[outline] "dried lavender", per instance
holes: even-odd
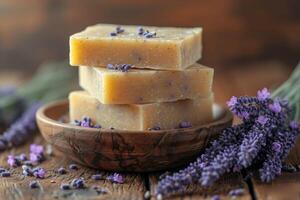
[[[93,124],[91,118],[89,117],[84,116],[81,121],[79,120],[74,120],[72,123],[73,125],[78,126],[90,128],[101,128],[101,125],[97,125],[97,124],[95,125]]]
[[[107,64],[106,68],[110,70],[114,70],[118,71],[125,72],[129,71],[132,67],[132,65],[128,64]]]
[[[110,182],[116,183],[123,184],[124,182],[125,181],[123,176],[117,173],[114,173],[110,175],[105,179],[112,181]]]
[[[31,136],[32,136],[36,128],[35,114],[37,110],[41,105],[40,103],[34,103],[27,109],[17,121],[13,123],[10,127],[0,138],[0,150],[4,150],[10,146],[17,146],[25,142]]]
[[[204,186],[210,186],[224,174],[230,172],[238,172],[249,169],[259,172],[261,180],[267,182],[271,181],[277,176],[281,174],[282,162],[286,157],[292,147],[293,147],[300,132],[300,127],[295,121],[291,121],[290,115],[291,111],[286,101],[279,98],[272,99],[267,89],[258,91],[257,97],[232,97],[228,103],[228,106],[235,115],[242,119],[243,123],[228,128],[223,131],[219,138],[211,142],[210,146],[199,156],[195,162],[189,164],[186,168],[167,176],[163,177],[159,182],[157,189],[157,195],[167,196],[176,193],[181,193],[185,191],[187,186],[193,183],[199,183]]]

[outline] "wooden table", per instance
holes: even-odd
[[[96,181],[90,179],[91,175],[96,173],[95,170],[86,168],[81,165],[78,171],[70,171],[64,175],[59,175],[55,170],[62,166],[67,168],[72,162],[58,152],[54,150],[54,156],[47,156],[47,158],[40,166],[47,170],[47,175],[45,179],[40,179],[41,189],[29,189],[28,183],[35,178],[22,176],[20,167],[13,169],[11,177],[0,179],[0,199],[64,199],[107,199],[126,200],[143,199],[145,191],[150,191],[154,194],[160,172],[156,173],[134,174],[135,173],[124,174],[125,180],[125,184],[114,184],[105,180]],[[279,200],[300,199],[300,173],[285,173],[272,183],[268,184],[261,183],[258,179],[253,179],[246,182],[243,180],[241,174],[231,174],[224,177],[220,180],[211,188],[203,188],[195,185],[188,188],[188,194],[181,196],[177,196],[169,199],[191,199],[195,200],[206,199],[210,199],[213,195],[218,194],[224,199],[231,199],[227,194],[231,189],[244,188],[245,192],[243,196],[236,199],[270,199]],[[264,62],[241,67],[237,66],[227,69],[217,68],[214,89],[217,102],[223,103],[233,95],[237,96],[246,94],[255,95],[256,91],[263,87],[275,87],[285,80],[290,72],[289,68],[276,62]],[[63,191],[59,189],[60,183],[66,183],[77,177],[84,177],[87,181],[87,185],[98,185],[108,190],[108,193],[104,195],[99,195],[93,190],[87,189],[76,191]],[[26,144],[17,148],[11,149],[1,153],[0,160],[0,166],[7,167],[6,159],[8,154],[18,154],[22,152],[28,153],[30,143],[35,143],[47,145],[38,132],[33,139]],[[0,80],[7,75],[4,73],[0,73]]]

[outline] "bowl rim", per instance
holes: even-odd
[[[121,134],[123,133],[130,134],[134,133],[153,134],[164,134],[167,132],[171,133],[174,132],[188,132],[197,130],[209,127],[212,127],[219,124],[225,123],[229,121],[233,121],[233,115],[229,109],[224,106],[214,103],[213,106],[222,109],[222,112],[218,118],[208,123],[188,128],[169,129],[159,130],[147,130],[143,131],[139,130],[127,130],[115,129],[93,128],[77,126],[70,123],[64,123],[54,119],[46,115],[46,111],[50,109],[52,109],[57,106],[69,105],[68,99],[64,99],[62,100],[58,100],[47,103],[40,107],[36,113],[36,119],[37,121],[41,121],[46,124],[50,124],[53,126],[62,127],[60,128],[74,129],[79,130],[87,132],[97,132],[97,134],[100,130],[102,133],[106,133],[117,132]]]

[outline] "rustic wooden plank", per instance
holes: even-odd
[[[233,199],[228,194],[230,190],[242,188],[244,189],[244,193],[242,196],[236,197],[236,199],[245,200],[251,200],[251,196],[248,189],[247,185],[242,179],[241,175],[239,174],[230,174],[226,175],[218,181],[212,186],[207,188],[205,188],[199,185],[195,184],[188,187],[187,190],[184,195],[177,195],[170,197],[170,199],[179,200],[184,199],[197,200],[210,199],[215,195],[219,195],[219,196],[222,200],[225,199]],[[150,174],[149,176],[150,192],[153,198],[151,199],[155,199],[153,196],[155,195],[158,182],[160,174]]]
[[[255,193],[258,200],[289,200],[295,200],[300,199],[300,172],[295,172],[297,173],[284,173],[269,184],[265,183],[263,183],[257,178],[252,179],[253,184]]]
[[[40,166],[45,168],[47,172],[47,175],[45,179],[38,179],[41,185],[41,189],[30,189],[28,185],[30,181],[36,179],[32,177],[25,177],[20,174],[22,170],[20,167],[11,170],[13,176],[6,178],[0,178],[0,199],[55,199],[102,199],[130,200],[137,199],[142,199],[145,191],[146,191],[145,185],[141,175],[135,174],[123,174],[126,182],[123,184],[114,184],[108,181],[104,180],[97,181],[90,179],[91,175],[96,173],[95,170],[80,166],[79,171],[70,171],[64,175],[58,175],[55,170],[62,166],[67,168],[72,161],[69,160],[58,152],[54,150],[54,155],[51,157],[47,156],[47,159]],[[60,183],[67,183],[73,179],[80,177],[84,177],[88,186],[97,185],[108,190],[108,194],[102,195],[98,195],[93,189],[88,189],[73,191],[63,191],[59,189]],[[23,152],[29,153],[29,142],[28,144],[1,153],[0,162],[0,167],[8,167],[6,160],[8,154],[15,154],[17,155]],[[38,135],[31,141],[40,144],[45,144],[45,141]],[[105,176],[111,174],[107,172],[103,172]],[[51,179],[55,181],[55,183],[51,183]]]

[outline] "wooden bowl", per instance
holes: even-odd
[[[214,116],[214,121],[210,123],[196,127],[183,129],[178,129],[154,131],[136,131],[114,130],[100,129],[79,127],[68,123],[61,122],[62,116],[68,116],[68,100],[50,103],[40,108],[36,115],[38,126],[44,138],[57,149],[79,163],[94,168],[115,171],[128,171],[141,172],[163,170],[177,167],[186,164],[197,156],[205,147],[208,143],[210,139],[216,137],[225,128],[232,124],[233,117],[230,111],[217,105],[213,106]]]

